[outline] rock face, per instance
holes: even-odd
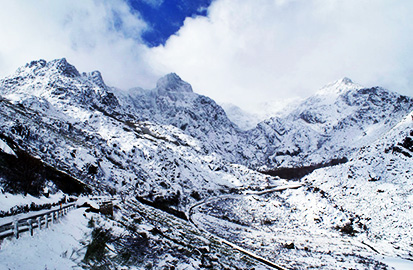
[[[159,80],[156,88],[152,90],[132,89],[127,94],[117,91],[116,95],[121,102],[122,106],[127,113],[134,116],[140,121],[150,121],[165,125],[171,125],[179,129],[184,133],[201,141],[204,152],[209,153],[215,152],[230,162],[237,162],[242,159],[242,146],[244,139],[244,134],[227,117],[225,111],[210,98],[194,93],[191,86],[175,74],[169,74]]]

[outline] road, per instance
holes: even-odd
[[[51,208],[51,209],[36,211],[25,213],[20,214],[8,217],[0,218],[0,239],[10,236],[14,234],[17,239],[21,232],[29,231],[33,232],[33,228],[38,228],[44,225],[47,227],[49,223],[53,221],[61,216],[66,214],[68,210],[74,208],[76,203],[69,203],[62,206],[63,207],[57,206]],[[53,217],[49,215],[53,213]],[[57,213],[57,216],[54,214]]]
[[[186,213],[189,220],[195,226],[200,230],[212,235],[218,239],[223,243],[230,246],[235,249],[267,266],[269,266],[275,269],[282,270],[287,270],[283,267],[262,257],[239,246],[227,240],[222,238],[215,234],[210,232],[203,228],[202,224],[197,224],[195,220],[191,217],[196,211],[197,208],[205,204],[220,200],[226,198],[232,198],[253,195],[260,195],[273,192],[282,191],[288,189],[294,189],[298,188],[302,186],[302,184],[292,184],[290,185],[286,185],[273,188],[261,191],[246,191],[242,194],[236,195],[223,195],[216,197],[206,199],[199,202],[191,206]]]

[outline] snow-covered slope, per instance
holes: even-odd
[[[378,87],[366,88],[354,83],[349,78],[344,78],[321,89],[317,93],[300,104],[289,114],[283,117],[276,117],[263,121],[256,129],[249,131],[251,143],[257,142],[260,157],[263,170],[269,170],[279,167],[300,167],[326,163],[334,159],[349,158],[353,152],[364,146],[369,144],[384,134],[405,117],[413,109],[413,99]]]
[[[222,103],[224,104],[220,104],[225,111],[229,119],[233,122],[241,129],[246,131],[255,128],[258,123],[262,121],[266,118],[259,115],[250,113],[233,104],[229,103]]]
[[[24,106],[45,111],[51,109],[48,103],[61,107],[80,107],[76,111],[83,109],[99,109],[111,112],[118,107],[117,100],[104,83],[102,77],[98,71],[80,74],[75,67],[69,64],[64,58],[46,62],[45,60],[33,61],[18,69],[14,74],[1,80],[0,86],[2,95],[13,102],[21,104]],[[67,111],[66,113],[70,116],[71,112]]]
[[[270,193],[259,196],[254,195],[217,197],[200,206],[193,218],[208,230],[249,250],[254,250],[266,258],[270,258],[293,269],[394,269],[412,269],[413,203],[413,110],[400,122],[374,142],[356,151],[347,163],[316,170],[302,180],[304,187],[294,190],[286,190],[281,193]]]
[[[85,182],[96,191],[107,192],[109,191],[130,196],[138,196],[180,208],[195,200],[236,186],[266,183],[268,177],[238,165],[232,165],[207,147],[218,148],[226,143],[233,147],[239,147],[231,136],[223,136],[222,126],[227,128],[224,134],[237,134],[233,125],[226,117],[222,109],[208,98],[193,93],[189,84],[183,82],[173,73],[160,80],[156,89],[147,94],[123,96],[117,98],[104,83],[99,73],[81,74],[63,59],[47,62],[42,60],[33,62],[19,69],[15,74],[0,81],[0,94],[6,99],[1,101],[1,117],[0,128],[1,134],[15,143],[10,147],[19,148],[39,157],[43,161]],[[230,153],[230,149],[222,149],[221,154]],[[155,102],[157,106],[147,106],[143,104]]]
[[[265,171],[327,164],[332,161],[344,161],[360,148],[371,143],[398,123],[413,107],[412,98],[402,96],[378,87],[364,88],[345,78],[326,86],[299,105],[287,115],[268,119],[260,123],[254,129],[243,131],[230,121],[223,109],[210,98],[194,93],[191,86],[175,74],[169,74],[159,80],[155,89],[147,90],[136,88],[126,92],[106,86],[99,72],[80,73],[63,58],[48,62],[41,60],[32,62],[18,69],[16,73],[0,81],[0,94],[10,102],[4,101],[4,112],[10,117],[10,122],[2,121],[3,133],[11,137],[20,136],[20,140],[27,144],[32,143],[37,144],[26,148],[40,156],[48,156],[48,163],[59,165],[55,160],[67,160],[65,167],[78,177],[110,180],[116,174],[119,183],[137,178],[167,179],[168,183],[163,185],[169,188],[171,179],[183,177],[204,179],[211,171],[216,175],[230,170],[221,168],[221,164],[237,163]],[[76,140],[62,140],[70,146],[50,143],[47,135],[41,135],[30,141],[23,139],[22,134],[38,134],[43,127],[44,133],[58,141],[63,134],[69,138],[76,136]],[[162,155],[191,164],[183,166],[178,162],[169,163],[175,170],[176,176],[171,177],[171,169],[159,174],[159,168],[163,168],[165,157],[158,158]],[[95,176],[84,173],[85,167],[98,168]],[[156,170],[148,159],[148,155],[159,162]],[[189,168],[187,175],[176,172],[177,168]],[[133,168],[128,177],[122,170],[129,165]],[[199,174],[193,167],[206,168],[208,172]],[[79,142],[89,146],[78,150]],[[136,159],[143,161],[139,165],[132,166]],[[207,183],[223,183],[208,178]],[[175,191],[179,190],[178,183],[172,185]],[[101,156],[111,156],[104,163]],[[218,179],[234,178],[218,176]],[[114,174],[112,167],[119,171]],[[165,180],[152,180],[159,183]],[[20,122],[13,121],[22,117]]]
[[[212,197],[219,207],[224,206],[225,224],[213,207],[204,211],[213,214],[214,224],[224,224],[224,229],[214,232],[221,232],[231,238],[232,217],[236,216],[251,228],[238,227],[248,238],[238,239],[240,245],[262,252],[270,257],[282,252],[281,260],[287,265],[315,267],[327,264],[329,268],[338,260],[351,258],[343,267],[357,267],[376,260],[369,254],[363,257],[370,248],[366,245],[352,247],[353,232],[342,238],[340,229],[357,224],[356,230],[363,231],[355,238],[385,254],[411,258],[412,212],[412,121],[413,99],[377,87],[365,88],[345,78],[327,86],[285,114],[262,121],[254,128],[244,131],[229,120],[225,111],[210,98],[196,94],[190,85],[174,74],[169,74],[159,80],[157,86],[151,90],[136,88],[124,91],[106,86],[100,72],[80,73],[63,58],[52,61],[34,61],[18,69],[16,73],[0,81],[0,187],[5,199],[10,192],[23,192],[24,184],[49,186],[70,193],[80,192],[74,185],[96,194],[116,194],[122,202],[120,224],[127,218],[131,225],[135,222],[135,211],[140,208],[146,222],[154,222],[152,215],[161,216],[157,222],[162,222],[165,216],[140,205],[136,200],[144,200],[162,209],[167,208],[182,218],[195,203],[206,204],[202,199]],[[307,187],[281,193],[242,195],[240,188],[263,187],[286,182],[253,170],[257,168],[274,173],[279,168],[293,168],[293,174],[300,168],[311,169],[349,159],[347,163],[314,171],[305,178]],[[179,227],[172,235],[186,234],[193,229],[190,224],[185,224],[186,232],[182,230],[183,221],[178,219],[166,227],[165,234]],[[297,234],[305,236],[296,241],[297,249],[286,251],[291,246],[288,242],[296,238]],[[274,235],[270,238],[259,238],[254,229]],[[23,190],[14,190],[15,181],[24,181]],[[332,236],[334,240],[328,246],[324,245]],[[257,238],[264,243],[259,248]],[[328,254],[329,247],[334,248],[332,254]],[[360,258],[369,258],[364,262],[359,262]],[[324,234],[319,238],[313,238],[318,234]],[[318,256],[315,262],[311,256]],[[241,208],[238,201],[243,201]]]
[[[227,160],[233,162],[239,161],[242,157],[242,143],[244,136],[237,126],[229,120],[224,110],[211,99],[207,97],[194,93],[191,86],[182,80],[178,75],[171,73],[160,79],[159,80],[155,89],[151,90],[146,90],[137,88],[129,90],[126,94],[120,90],[115,92],[123,108],[127,114],[136,116],[138,121],[146,121],[146,120],[165,125],[171,125],[179,129],[184,133],[199,140],[202,144],[203,151],[207,153],[215,152]]]
[[[2,140],[0,140],[0,151],[10,155],[16,156],[16,155],[12,149],[7,145],[7,143]]]
[[[396,255],[407,258],[412,258],[413,226],[413,111],[399,123],[395,127],[371,144],[360,149],[348,163],[333,167],[320,169],[307,176],[305,181],[321,190],[336,204],[355,213],[359,216],[367,227],[366,241],[381,253],[388,255]]]

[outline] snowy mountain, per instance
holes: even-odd
[[[81,74],[64,59],[47,62],[43,60],[34,61],[19,69],[16,74],[3,80],[1,87],[8,92],[2,95],[12,101],[33,109],[56,110],[56,106],[60,107],[60,117],[72,123],[78,121],[67,117],[86,117],[89,113],[79,116],[79,109],[90,111],[98,111],[112,116],[119,120],[134,123],[148,121],[157,125],[170,125],[180,130],[179,132],[197,140],[200,148],[205,154],[216,153],[226,161],[245,165],[265,171],[271,171],[277,168],[288,168],[314,166],[337,160],[345,160],[353,151],[373,141],[400,121],[412,109],[412,99],[388,91],[379,87],[365,88],[353,83],[347,77],[323,88],[313,96],[304,101],[285,116],[274,117],[259,123],[256,127],[247,131],[242,131],[229,120],[224,110],[211,99],[193,92],[192,87],[175,74],[169,74],[159,80],[155,89],[147,90],[136,88],[126,92],[106,86],[99,72],[85,73]],[[55,114],[59,112],[49,112]]]
[[[164,167],[164,158],[182,160],[184,164],[198,162],[199,168],[207,168],[208,173],[199,175],[201,179],[210,174],[211,162],[217,164],[212,166],[213,175],[216,167],[228,167],[232,162],[276,174],[283,168],[309,168],[344,162],[358,149],[373,142],[397,124],[413,107],[412,98],[402,96],[378,87],[364,88],[345,78],[323,88],[313,96],[304,101],[288,114],[282,117],[273,117],[258,124],[256,128],[244,132],[230,121],[223,109],[210,98],[194,93],[191,86],[175,74],[169,74],[159,80],[155,89],[147,90],[136,88],[126,92],[106,86],[99,72],[80,73],[63,58],[48,62],[41,60],[32,62],[18,69],[16,73],[0,81],[0,93],[6,100],[2,101],[7,109],[2,111],[14,120],[23,117],[20,122],[8,123],[2,121],[4,135],[27,144],[25,149],[41,157],[48,156],[46,162],[70,169],[74,176],[84,178],[85,165],[98,168],[95,176],[87,175],[88,179],[111,179],[117,174],[118,183],[136,181],[136,174],[143,178],[160,179],[171,171],[160,173],[148,165],[147,155],[158,160],[160,168]],[[71,140],[63,140],[68,146],[48,144],[49,136],[55,136],[54,141],[59,141],[62,134],[71,137],[75,136],[84,144],[90,141],[86,148]],[[43,128],[44,132],[30,142],[23,138],[25,133],[34,134],[41,132],[29,123],[35,122]],[[175,186],[175,193],[181,188],[169,182],[172,176],[168,175],[165,186]],[[188,152],[191,158],[176,154],[181,151]],[[132,170],[128,176],[122,171],[129,166]],[[63,166],[55,160],[68,159]],[[167,149],[159,155],[159,146]],[[194,173],[191,168],[185,178]],[[183,175],[176,172],[173,178]],[[220,173],[230,170],[221,168]],[[174,167],[183,168],[175,163]],[[25,126],[16,128],[16,124]],[[195,188],[192,183],[188,187]],[[142,164],[134,159],[141,160]]]
[[[250,113],[233,104],[229,103],[223,103],[225,104],[220,104],[225,111],[229,119],[234,123],[241,129],[246,131],[255,128],[258,123],[266,119],[265,118],[259,115]]]
[[[216,132],[218,126],[223,126],[226,134],[235,134],[236,129],[226,117],[222,109],[211,100],[193,93],[189,84],[183,82],[173,73],[160,80],[156,89],[144,94],[133,91],[135,95],[121,96],[117,90],[118,99],[104,83],[99,73],[81,74],[64,59],[47,62],[43,60],[32,62],[21,68],[15,74],[0,81],[0,89],[2,108],[1,134],[13,143],[12,148],[20,149],[40,158],[44,162],[84,182],[95,191],[137,195],[153,200],[165,201],[175,207],[180,208],[195,200],[192,195],[196,194],[198,199],[209,194],[245,184],[259,185],[269,178],[241,166],[228,163],[215,153],[208,150],[208,147],[217,147],[233,139]],[[200,139],[211,141],[211,144],[205,144]],[[151,115],[151,121],[145,121]],[[227,149],[224,154],[231,151]]]
[[[256,129],[249,131],[251,143],[256,142],[260,152],[259,156],[261,160],[262,170],[266,171],[281,167],[290,168],[316,166],[333,161],[344,161],[350,157],[352,153],[362,147],[371,143],[388,131],[405,117],[413,109],[413,99],[384,89],[379,87],[365,88],[354,83],[349,78],[344,78],[326,86],[320,90],[313,96],[305,100],[287,115],[282,117],[274,117],[259,123]]]
[[[229,110],[230,119],[223,108],[210,98],[195,93],[189,84],[173,73],[161,78],[154,89],[135,88],[125,91],[107,86],[99,72],[81,73],[64,59],[33,61],[18,69],[16,73],[0,80],[0,202],[7,201],[0,209],[1,217],[27,210],[33,200],[24,193],[35,195],[37,202],[57,203],[57,196],[73,194],[115,195],[119,202],[113,218],[77,213],[73,218],[83,224],[79,231],[93,233],[85,227],[89,220],[98,219],[100,228],[112,237],[108,255],[114,260],[104,262],[112,269],[127,265],[142,269],[157,265],[187,269],[211,268],[222,269],[267,269],[253,257],[237,253],[243,248],[257,253],[284,266],[302,269],[313,267],[329,269],[387,269],[385,264],[372,253],[411,259],[412,225],[411,202],[413,141],[412,124],[413,99],[378,87],[365,88],[345,78],[323,87],[313,96],[288,109],[288,113],[267,119],[250,128],[232,123],[235,110]],[[82,248],[70,240],[78,255],[71,263],[86,268]],[[303,186],[280,179],[276,177],[301,179]],[[40,197],[44,188],[53,192],[50,198]],[[145,246],[145,251],[134,249],[136,241]],[[126,259],[121,256],[126,250],[133,260]],[[13,259],[7,259],[8,266],[14,264]],[[246,123],[242,116],[238,123]]]
[[[234,162],[239,160],[241,155],[240,141],[243,139],[243,135],[236,125],[231,122],[222,108],[211,99],[193,92],[192,87],[178,76],[172,73],[167,75],[159,80],[155,89],[151,90],[146,90],[137,88],[129,90],[127,94],[120,91],[116,91],[116,95],[126,113],[134,116],[137,121],[151,121],[163,125],[171,125],[179,129],[184,133],[202,142],[202,146],[204,153],[210,153],[215,152],[229,161]]]
[[[1,81],[2,92],[10,101],[18,102],[27,107],[42,107],[47,110],[47,103],[52,102],[61,106],[75,106],[92,109],[92,108],[110,111],[113,111],[118,105],[117,101],[104,83],[102,77],[98,71],[80,74],[75,67],[71,65],[64,58],[46,62],[45,60],[33,61],[18,69],[15,74],[6,78]]]

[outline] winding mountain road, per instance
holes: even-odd
[[[282,270],[287,270],[283,267],[262,257],[235,244],[227,240],[222,238],[215,234],[210,232],[203,228],[202,224],[198,224],[191,216],[196,212],[196,209],[206,204],[226,198],[230,198],[246,196],[253,195],[260,195],[273,192],[282,191],[288,189],[294,189],[298,188],[302,186],[302,184],[292,184],[290,185],[285,185],[265,190],[261,191],[246,191],[242,194],[236,195],[224,195],[203,200],[191,206],[188,210],[186,214],[190,222],[200,230],[213,236],[218,239],[223,243],[233,248],[255,260],[259,262],[275,269]]]

